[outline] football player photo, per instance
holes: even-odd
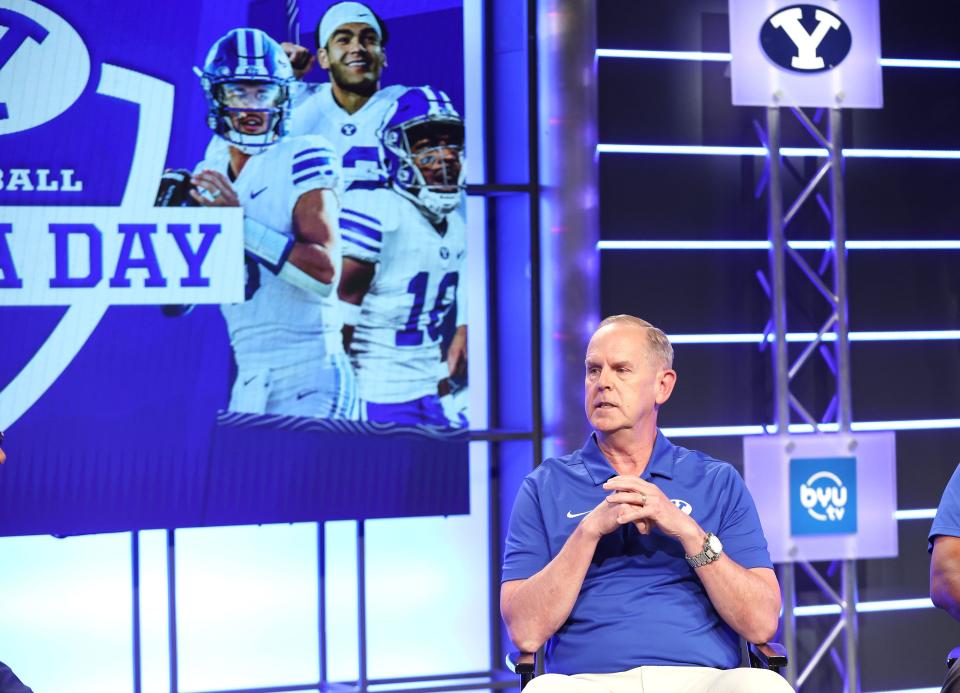
[[[328,141],[318,135],[287,137],[287,127],[291,112],[290,87],[294,79],[289,61],[279,44],[258,29],[235,29],[213,44],[203,69],[201,83],[208,100],[207,124],[227,144],[195,166],[190,194],[201,207],[239,206],[243,207],[246,274],[245,301],[222,306],[237,367],[229,405],[230,411],[330,418],[356,418],[356,397],[353,373],[342,346],[342,322],[336,291],[341,265],[338,217],[340,186],[340,159]]]
[[[343,272],[339,292],[344,303],[345,337],[356,373],[363,420],[462,428],[467,422],[457,392],[466,383],[467,333],[463,275],[466,261],[466,228],[460,209],[465,187],[464,123],[445,93],[425,86],[408,90],[390,111],[380,131],[390,186],[372,190],[347,191],[339,223],[344,249]]]

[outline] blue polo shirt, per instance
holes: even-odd
[[[928,551],[932,552],[935,536],[942,535],[960,537],[960,465],[954,472],[945,489],[928,536]]]
[[[642,536],[631,523],[601,538],[570,616],[546,645],[546,670],[561,674],[618,672],[645,665],[702,666],[733,668],[740,664],[739,636],[718,616],[693,568],[686,563],[681,543],[657,531]],[[541,570],[557,555],[582,518],[610,493],[601,486],[616,473],[591,436],[582,449],[563,457],[549,459],[525,478],[516,498],[508,530],[501,580],[527,579]],[[715,533],[722,541],[725,554],[745,568],[772,567],[756,508],[742,479],[733,467],[699,452],[675,446],[659,431],[650,460],[641,477],[657,486],[706,531]]]

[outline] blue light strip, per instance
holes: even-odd
[[[889,331],[855,332],[848,333],[851,341],[860,342],[899,341],[932,341],[960,339],[960,330],[930,330],[926,331]]]
[[[937,150],[915,149],[893,149],[865,148],[863,149],[843,149],[843,155],[847,158],[887,158],[902,159],[906,158],[925,159],[960,159],[960,150]],[[799,156],[792,154],[786,154],[787,148],[780,150],[787,156]]]
[[[887,600],[864,602],[857,602],[857,613],[874,613],[935,608],[930,598],[912,598],[914,599]],[[841,611],[839,604],[823,604],[817,605],[798,606],[794,610],[795,616],[839,615]]]
[[[908,509],[895,511],[894,518],[899,521],[910,520],[932,519],[935,517],[937,509],[935,508],[930,508],[926,509]]]
[[[770,250],[770,242],[765,240],[602,240],[597,242],[597,249],[602,251],[623,250],[739,250],[766,251]],[[851,240],[846,243],[847,250],[918,250],[960,250],[960,240]],[[828,239],[827,240],[788,241],[788,245],[795,250],[830,250],[833,245]]]
[[[729,425],[725,426],[665,427],[661,429],[667,437],[723,437],[753,435],[772,434],[777,432],[777,426],[749,425]],[[960,429],[960,419],[931,419],[854,422],[850,425],[854,432],[878,431],[929,430]],[[813,428],[810,424],[790,424],[789,433],[813,433]],[[821,425],[822,432],[836,432],[839,428],[834,422]]]
[[[763,338],[763,334],[759,333],[741,333],[739,334],[673,334],[668,336],[672,344],[759,344]],[[768,335],[768,341],[772,340],[773,335]],[[791,341],[790,334],[787,341]]]
[[[760,435],[768,431],[761,425],[733,425],[731,426],[712,426],[690,427],[666,427],[661,429],[665,436],[670,437],[714,437]],[[775,426],[771,428],[771,432],[775,432]]]
[[[760,240],[705,240],[701,241],[687,240],[602,240],[597,243],[597,250],[765,250],[769,250],[771,246],[770,241]],[[823,242],[829,244],[829,241]]]
[[[859,241],[847,241],[846,246],[848,250],[955,250],[960,249],[960,240],[861,240]],[[809,243],[830,243],[827,241],[815,241]],[[796,247],[793,242],[789,245]]]
[[[911,59],[881,58],[880,63],[882,67],[924,68],[935,69],[960,69],[960,60]]]
[[[755,156],[767,156],[767,151],[764,147],[756,146],[712,146],[690,145],[654,145],[632,144],[597,144],[597,153],[653,154],[701,155],[738,156],[750,155]],[[823,156],[827,155],[825,150],[819,150],[824,152]]]
[[[911,331],[859,331],[847,333],[850,342],[887,342],[960,340],[960,330],[915,330]],[[760,344],[764,339],[763,333],[716,333],[712,334],[669,334],[670,341],[675,344]],[[786,338],[787,343],[809,343],[815,339],[817,333],[811,332],[787,333]],[[836,333],[825,333],[822,337],[822,342],[836,342]],[[766,340],[769,344],[774,341],[776,335],[768,334]]]
[[[676,51],[613,49],[597,49],[595,55],[599,58],[617,58],[712,62],[729,62],[733,58],[730,52]],[[911,59],[895,58],[880,58],[880,65],[884,67],[915,68],[928,69],[960,69],[960,60]]]
[[[610,153],[634,154],[678,155],[741,156],[767,156],[767,151],[764,147],[752,146],[659,145],[640,144],[597,144],[597,152],[601,154]],[[930,159],[944,159],[949,160],[960,159],[960,150],[890,149],[867,148],[863,149],[843,149],[843,156],[847,158]],[[795,147],[781,147],[781,155],[788,157],[813,157],[826,158],[827,150],[823,148]]]
[[[855,422],[851,424],[852,431],[916,430],[932,430],[955,429],[960,428],[960,418],[950,419],[932,419],[866,422]]]
[[[904,689],[869,692],[872,693],[941,693],[942,688],[938,686],[936,687],[924,688]]]
[[[653,59],[658,60],[699,61],[708,62],[729,62],[732,58],[731,53],[692,51],[633,50],[615,49],[597,49],[595,53],[596,57],[601,58]]]

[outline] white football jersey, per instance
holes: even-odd
[[[304,83],[294,97],[289,129],[291,135],[318,134],[329,140],[341,156],[345,189],[382,184],[386,178],[382,168],[381,146],[378,137],[378,130],[389,108],[408,88],[404,86],[392,85],[377,91],[357,112],[350,114],[335,101],[330,82],[318,83]]]
[[[441,233],[426,219],[415,205],[388,187],[374,190],[355,190],[345,193],[340,220],[343,255],[376,264],[374,278],[361,306],[361,312],[350,346],[350,354],[356,373],[360,398],[368,402],[383,403],[404,402],[437,393],[438,381],[447,374],[441,359],[441,328],[450,311],[465,308],[457,305],[458,284],[465,281],[466,229],[462,216],[455,212],[447,216],[445,232]]]
[[[243,303],[222,305],[221,309],[226,321],[238,367],[242,369],[277,368],[304,361],[318,359],[327,354],[342,350],[342,319],[335,290],[326,298],[294,286],[276,276],[270,269],[248,257],[246,261],[246,299]],[[306,192],[317,189],[331,189],[341,194],[339,160],[332,146],[321,136],[285,138],[249,159],[233,184],[246,216],[293,238],[292,212],[298,199]],[[229,150],[221,149],[213,158],[202,161],[194,170],[211,169],[228,174]],[[340,261],[338,255],[336,261],[338,274]]]

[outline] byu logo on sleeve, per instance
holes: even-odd
[[[847,57],[852,45],[851,30],[841,18],[829,10],[813,5],[796,5],[779,10],[771,15],[764,23],[760,33],[761,48],[768,58],[778,66],[791,71],[805,73],[819,72],[833,69]]]
[[[831,457],[827,458],[796,458],[790,460],[790,510],[792,535],[856,533],[857,529],[856,478],[856,457]]]

